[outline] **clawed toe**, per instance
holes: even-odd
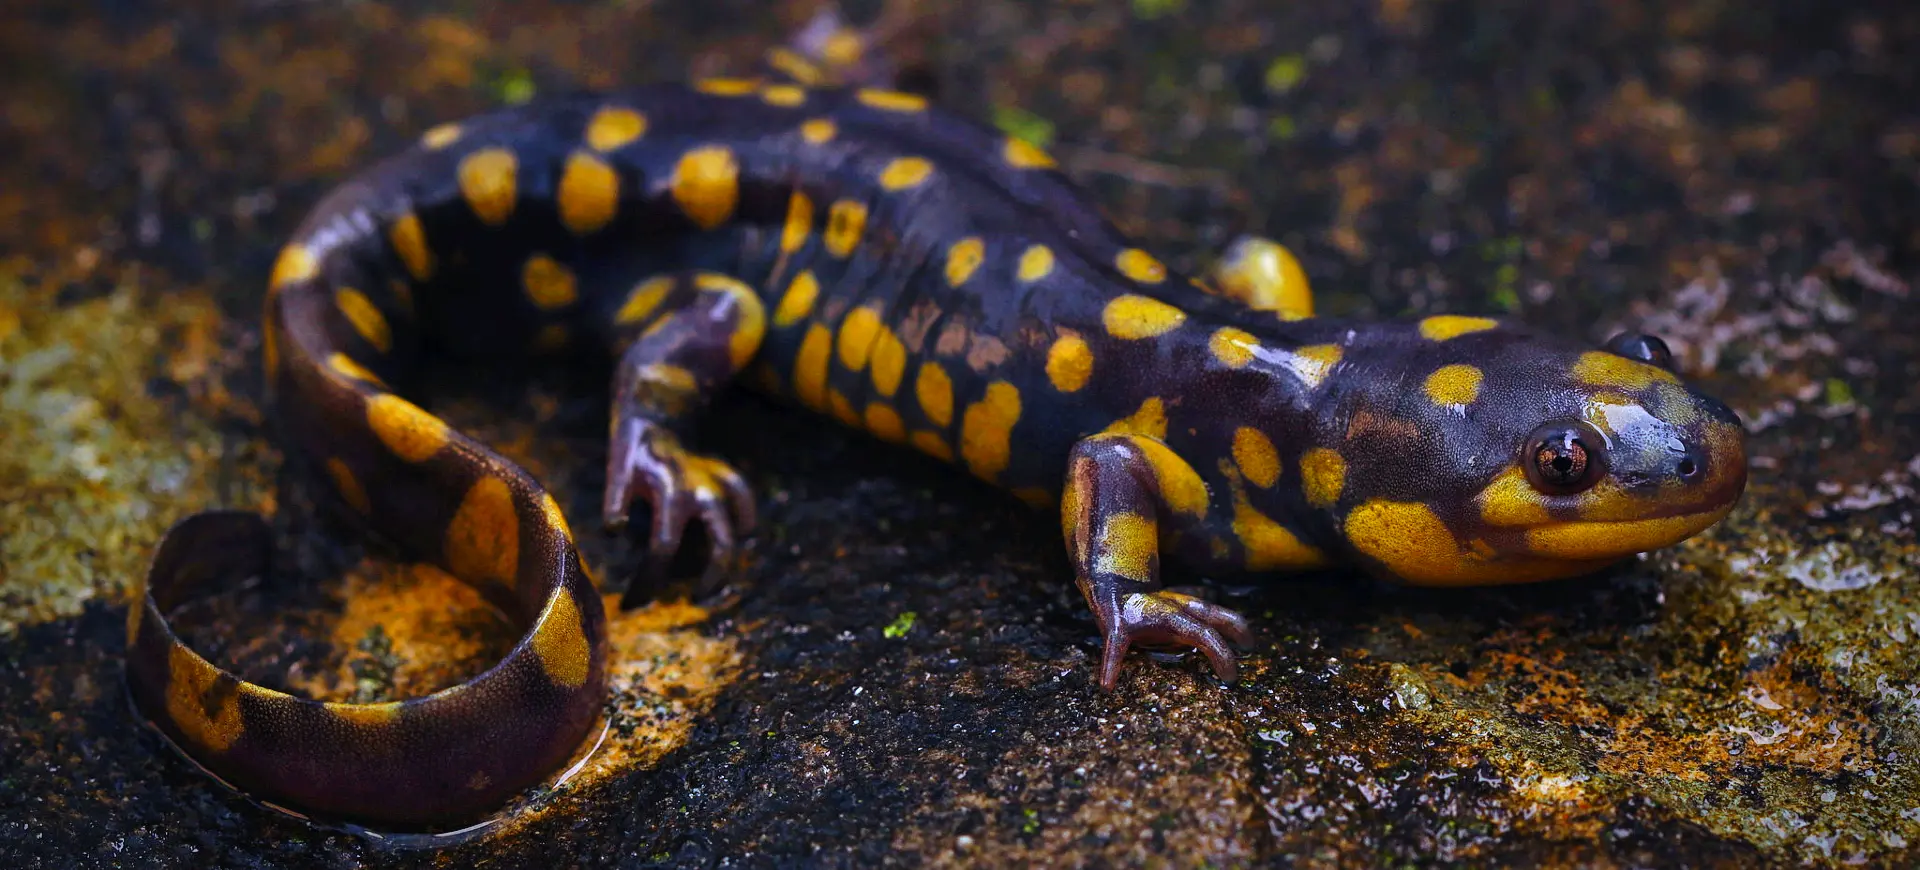
[[[1227,641],[1243,646],[1252,644],[1253,636],[1244,618],[1233,610],[1188,595],[1164,591],[1132,593],[1117,602],[1115,617],[1108,621],[1099,679],[1103,689],[1114,689],[1128,650],[1135,644],[1169,645],[1196,648],[1205,654],[1218,678],[1230,682],[1237,678],[1237,659]]]

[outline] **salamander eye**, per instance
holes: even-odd
[[[1674,369],[1673,355],[1668,345],[1656,335],[1624,332],[1616,335],[1606,342],[1603,349],[1618,355],[1657,366],[1670,371]]]
[[[1570,495],[1589,489],[1605,474],[1607,463],[1603,438],[1586,423],[1575,421],[1560,421],[1545,424],[1535,430],[1527,442],[1523,462],[1528,479],[1535,489],[1550,495]]]

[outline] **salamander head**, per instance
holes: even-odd
[[[1392,398],[1374,392],[1351,413],[1341,448],[1358,491],[1342,501],[1341,525],[1353,546],[1382,569],[1409,582],[1436,585],[1518,582],[1580,575],[1636,553],[1672,546],[1726,517],[1744,489],[1747,475],[1744,429],[1731,409],[1681,383],[1665,344],[1653,336],[1622,334],[1597,351],[1570,348],[1520,330],[1501,327],[1439,341],[1419,342],[1402,355]],[[1368,420],[1367,404],[1390,401],[1393,409],[1381,420]],[[1360,462],[1384,456],[1399,456],[1392,462]]]

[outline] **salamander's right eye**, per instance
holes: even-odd
[[[1522,460],[1528,480],[1536,490],[1549,495],[1572,495],[1590,488],[1606,473],[1607,462],[1604,438],[1588,424],[1578,421],[1556,421],[1539,426],[1528,439]]]

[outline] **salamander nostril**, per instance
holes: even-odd
[[[1693,459],[1690,458],[1681,460],[1677,467],[1677,471],[1680,476],[1685,479],[1692,479],[1698,474],[1699,468],[1697,463]]]

